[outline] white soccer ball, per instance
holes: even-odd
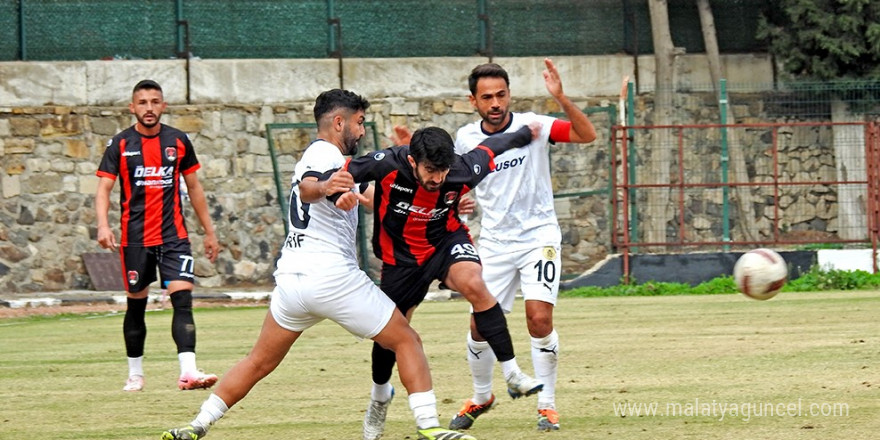
[[[748,297],[759,300],[766,300],[775,296],[787,281],[788,269],[786,262],[778,253],[770,249],[760,248],[745,252],[736,262],[733,271],[734,280],[739,291]]]

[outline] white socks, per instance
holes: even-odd
[[[409,394],[409,404],[414,416],[419,429],[425,429],[439,426],[439,420],[436,405],[436,399],[433,389],[425,392],[420,392]]]
[[[126,359],[128,359],[129,377],[134,376],[139,376],[144,377],[143,364],[143,356],[139,357],[133,358],[130,357]]]
[[[474,403],[480,405],[489,401],[492,393],[493,368],[497,360],[487,341],[474,341],[469,331],[467,338],[467,358],[470,368],[472,376],[474,388],[474,395],[472,399]]]
[[[538,393],[538,408],[543,409],[548,408],[555,409],[555,387],[557,380],[559,345],[558,335],[554,328],[550,334],[543,338],[531,338],[531,352],[535,374],[537,379],[541,381],[544,385],[543,389]]]
[[[382,402],[387,402],[392,396],[393,388],[389,382],[383,384],[379,384],[373,383],[371,391],[371,399],[375,401]]]
[[[199,413],[191,423],[195,427],[200,427],[206,430],[224,415],[228,408],[225,402],[215,394],[212,393],[202,405]]]
[[[198,370],[196,366],[196,356],[194,352],[183,352],[178,354],[181,375],[192,372],[197,372]]]

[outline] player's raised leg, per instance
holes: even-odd
[[[473,308],[471,324],[471,334],[475,340],[479,341],[483,340],[487,341],[497,359],[501,365],[503,375],[508,385],[508,392],[513,399],[534,394],[541,390],[544,384],[522,372],[516,361],[512,340],[502,308],[495,298],[491,295],[482,278],[482,270],[479,263],[467,261],[462,261],[452,265],[444,282],[451,288],[461,293],[471,304]]]
[[[229,409],[243,398],[260,380],[273,371],[281,362],[293,344],[302,333],[290,331],[280,326],[269,311],[265,319],[259,336],[251,351],[225,374],[215,390],[203,403],[197,416],[186,426],[166,431],[161,436],[161,440],[197,440],[203,438],[210,427],[220,419]]]
[[[426,440],[476,440],[472,436],[456,432],[439,426],[439,421],[436,405],[436,398],[433,390],[431,376],[427,359],[422,348],[421,339],[400,311],[396,309],[391,319],[382,331],[373,339],[377,343],[393,351],[396,355],[400,380],[407,390],[409,397],[409,404],[416,421],[418,438]]]

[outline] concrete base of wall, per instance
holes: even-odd
[[[635,282],[641,284],[649,281],[662,282],[687,283],[693,286],[721,276],[730,276],[734,265],[743,252],[713,253],[665,254],[655,254],[631,255],[630,260],[630,273]],[[623,274],[623,259],[620,254],[612,255],[589,271],[572,280],[561,283],[562,290],[588,286],[609,287],[620,284]],[[789,267],[789,279],[796,279],[817,263],[817,251],[783,251],[779,254],[785,259]]]

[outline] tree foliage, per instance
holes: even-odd
[[[768,43],[771,53],[780,60],[785,71],[802,80],[880,80],[880,0],[778,0],[770,3],[760,17],[757,38]]]

